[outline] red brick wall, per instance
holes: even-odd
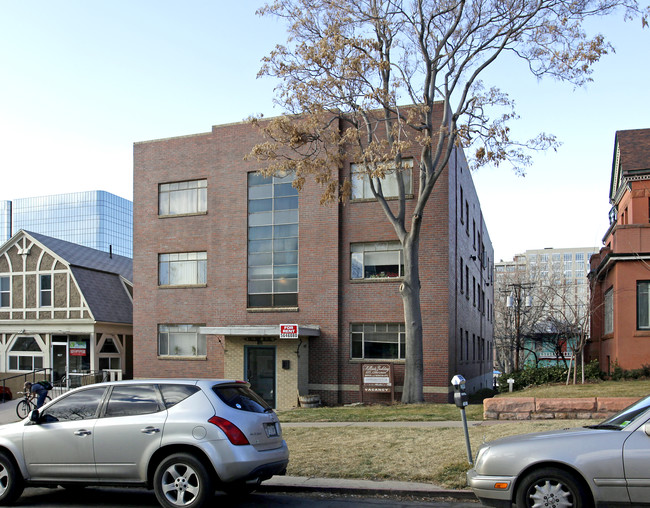
[[[222,376],[224,371],[222,346],[209,336],[207,360],[158,360],[157,355],[157,324],[162,323],[202,323],[213,326],[294,323],[320,325],[321,337],[309,339],[309,382],[313,385],[355,385],[359,383],[359,362],[350,359],[350,323],[404,321],[398,281],[360,282],[350,280],[350,243],[395,240],[397,236],[376,202],[353,202],[343,205],[320,206],[321,187],[309,181],[300,195],[299,312],[247,312],[247,173],[258,168],[257,163],[242,160],[252,146],[262,140],[257,131],[247,123],[215,126],[210,133],[139,143],[134,145],[134,376]],[[457,364],[457,343],[460,326],[482,334],[491,341],[491,326],[464,297],[458,297],[458,256],[477,254],[472,245],[472,224],[469,237],[458,221],[458,181],[470,206],[470,219],[484,229],[480,207],[464,158],[453,161],[453,173],[443,172],[425,211],[420,246],[425,366],[426,399],[446,401],[450,378],[460,370],[467,378],[492,370],[487,361]],[[157,287],[157,253],[208,251],[208,280],[205,288],[165,289]],[[158,183],[207,178],[208,183],[208,214],[188,217],[157,218]],[[317,391],[328,404],[358,401],[359,391]],[[403,384],[403,363],[395,362],[396,384]],[[488,235],[482,233],[491,263],[493,257]],[[348,160],[340,170],[343,177],[349,176],[350,164]],[[481,268],[472,267],[471,273],[481,280]],[[407,217],[411,216],[414,200],[408,202]],[[417,167],[412,180],[417,194]]]

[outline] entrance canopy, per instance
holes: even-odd
[[[244,337],[280,337],[280,325],[233,325],[231,326],[209,327],[199,327],[199,333],[206,335],[241,336]],[[298,325],[298,337],[320,337],[320,327],[317,325]]]

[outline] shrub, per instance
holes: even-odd
[[[508,391],[509,387],[507,381],[510,378],[514,379],[514,383],[513,390],[520,390],[530,386],[535,386],[553,383],[565,382],[567,377],[568,371],[565,366],[556,366],[536,367],[527,366],[523,369],[509,374],[502,373],[498,379],[498,383],[499,391]],[[585,379],[591,381],[602,379],[604,374],[601,372],[597,359],[585,366]],[[577,377],[581,377],[581,370],[578,366]],[[617,366],[620,371],[620,379],[624,375],[622,369]]]

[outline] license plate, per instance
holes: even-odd
[[[274,437],[278,437],[278,433],[276,425],[273,423],[266,423],[265,425],[264,423],[265,430],[267,437],[271,438]]]

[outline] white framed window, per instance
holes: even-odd
[[[8,371],[30,371],[43,368],[43,352],[36,338],[32,336],[18,336],[11,347],[8,354]]]
[[[0,307],[10,307],[11,293],[11,278],[8,276],[2,276],[0,279]]]
[[[604,294],[604,333],[609,334],[613,333],[613,288],[611,288]]]
[[[189,324],[167,324],[158,326],[158,356],[171,356],[194,357],[207,355],[206,342],[206,336],[199,333],[199,327],[205,325]]]
[[[641,330],[644,329],[650,329],[650,281],[637,281],[637,329]]]
[[[352,199],[374,199],[370,184],[370,179],[363,164],[352,164],[351,169]],[[388,198],[399,196],[397,175],[398,171],[394,169],[394,163],[386,166],[385,176],[381,180],[381,185],[384,197]],[[402,172],[404,181],[405,194],[412,194],[412,177],[413,159],[406,159],[402,161],[403,168]]]
[[[159,254],[159,286],[165,286],[205,285],[207,282],[207,252],[187,252],[185,253]]]
[[[394,278],[403,276],[404,270],[403,251],[400,242],[377,242],[373,243],[367,243],[351,244],[351,279],[359,279]]]
[[[45,275],[40,275],[39,280],[40,288],[39,293],[40,297],[39,303],[40,307],[48,307],[52,306],[52,276],[49,274]]]
[[[207,180],[203,180],[198,180],[159,184],[159,215],[164,216],[173,215],[207,213]]]
[[[406,347],[405,343],[406,335],[404,324],[394,323],[367,323],[363,324],[351,324],[351,357],[354,359],[404,359]]]
[[[121,355],[117,344],[113,337],[106,337],[99,352],[98,365],[100,370],[105,370],[109,369],[114,370],[121,370]]]

